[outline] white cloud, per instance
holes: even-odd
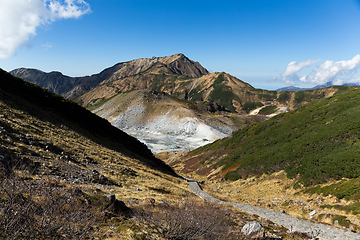
[[[360,84],[360,77],[352,77],[354,78],[346,79],[347,80],[341,79],[337,79],[332,82],[334,86],[335,85],[351,84]]]
[[[53,44],[51,44],[47,42],[47,43],[42,45],[45,49],[46,50],[51,49],[53,46]]]
[[[53,0],[46,0],[47,3],[48,1],[48,7],[52,13],[52,17],[59,18],[78,18],[82,15],[87,13],[91,10],[89,4],[82,0],[76,0],[78,1],[70,0],[65,0],[65,3],[60,3],[59,1]]]
[[[300,81],[308,83],[324,84],[328,82],[336,82],[337,84],[341,82],[344,83],[352,83],[359,82],[359,78],[352,78],[350,75],[355,71],[360,68],[360,53],[349,60],[345,60],[336,62],[328,60],[318,66],[314,68],[312,73],[308,75],[305,75],[300,78]],[[338,77],[345,77],[351,77],[347,80],[341,79]]]
[[[89,4],[82,0],[67,0],[63,1],[55,0],[0,0],[0,58],[4,59],[8,58],[14,54],[17,48],[25,44],[32,37],[36,35],[36,29],[40,26],[47,24],[60,19],[71,18],[79,18],[80,16],[91,12]]]
[[[298,85],[299,81],[305,83],[319,85],[325,84],[331,82],[336,85],[340,85],[348,83],[353,83],[360,84],[360,78],[356,71],[360,69],[360,54],[358,54],[349,60],[337,61],[328,60],[316,66],[315,63],[320,60],[309,60],[298,64],[295,62],[290,62],[287,66],[284,72],[281,76],[283,81],[288,85]],[[313,66],[312,72],[306,75],[299,76],[302,69]]]
[[[298,64],[294,61],[289,63],[285,70],[286,71],[282,74],[282,78],[285,83],[289,85],[295,85],[295,80],[299,79],[298,74],[300,71],[301,70],[310,66],[314,64],[320,60],[311,60],[311,59],[305,62],[301,62]]]

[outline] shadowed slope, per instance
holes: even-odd
[[[28,112],[33,115],[57,125],[64,125],[73,130],[106,147],[123,153],[128,156],[138,158],[148,165],[165,171],[174,174],[171,168],[153,156],[150,150],[142,143],[118,129],[114,127],[107,121],[99,117],[69,100],[66,100],[60,96],[52,93],[35,85],[18,78],[12,76],[6,72],[0,69],[0,97],[2,101],[17,109]]]

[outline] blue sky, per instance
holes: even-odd
[[[264,0],[210,1],[104,0],[0,0],[0,67],[8,71],[21,67],[36,68],[46,72],[59,71],[70,76],[82,76],[96,73],[119,62],[156,56],[167,56],[178,53],[183,53],[192,60],[199,62],[210,71],[224,71],[258,88],[273,89],[290,85],[301,87],[310,87],[330,81],[339,84],[349,82],[360,83],[360,0]],[[23,27],[26,20],[27,28]]]

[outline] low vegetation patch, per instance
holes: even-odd
[[[214,204],[206,202],[199,202],[187,199],[175,205],[171,206],[142,208],[134,210],[138,227],[143,233],[143,239],[155,239],[155,235],[167,239],[218,239],[237,239],[236,237],[241,237],[241,233],[233,233],[229,231],[235,223],[229,218],[229,214]]]
[[[306,193],[315,194],[320,194],[324,196],[332,195],[338,197],[336,198],[348,200],[352,199],[356,200],[360,200],[360,177],[356,177],[358,178],[350,179],[344,179],[337,183],[322,187],[323,186],[318,186],[312,187],[304,191]]]
[[[280,93],[278,98],[277,100],[282,103],[286,102],[286,101],[290,100],[291,96],[289,92],[285,91],[284,91]]]
[[[271,106],[267,106],[261,109],[258,114],[263,115],[269,115],[276,112],[277,106],[273,105],[269,105]]]
[[[338,224],[347,228],[349,228],[350,224],[351,226],[351,221],[346,218],[348,217],[344,216],[338,216],[340,215],[336,216],[332,219],[332,223],[334,224]]]
[[[212,101],[217,102],[220,106],[224,106],[226,110],[233,112],[234,112],[234,109],[232,105],[232,101],[235,99],[238,100],[238,97],[230,90],[228,86],[227,86],[222,82],[226,79],[224,79],[224,73],[220,73],[218,77],[215,80],[213,85],[212,86],[214,89],[211,94],[210,97]]]
[[[323,98],[324,97],[324,93],[319,93],[321,94],[314,93],[314,91],[297,91],[295,94],[295,103],[299,103],[298,104],[304,101],[311,101],[317,99]]]
[[[335,209],[339,210],[344,211],[347,213],[351,213],[355,215],[356,215],[360,214],[360,202],[357,202],[346,205],[341,205],[337,204],[333,205],[328,205],[328,204],[320,206],[321,208],[325,209]]]

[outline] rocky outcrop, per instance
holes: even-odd
[[[256,239],[265,237],[265,231],[264,227],[258,222],[254,221],[252,222],[246,223],[243,227],[241,231],[245,236],[252,238],[256,238]]]
[[[175,74],[184,75],[190,77],[197,77],[208,74],[209,72],[203,67],[202,67],[200,63],[192,61],[182,54],[178,54],[177,56],[176,54],[176,59],[171,62],[168,66],[171,71]]]

